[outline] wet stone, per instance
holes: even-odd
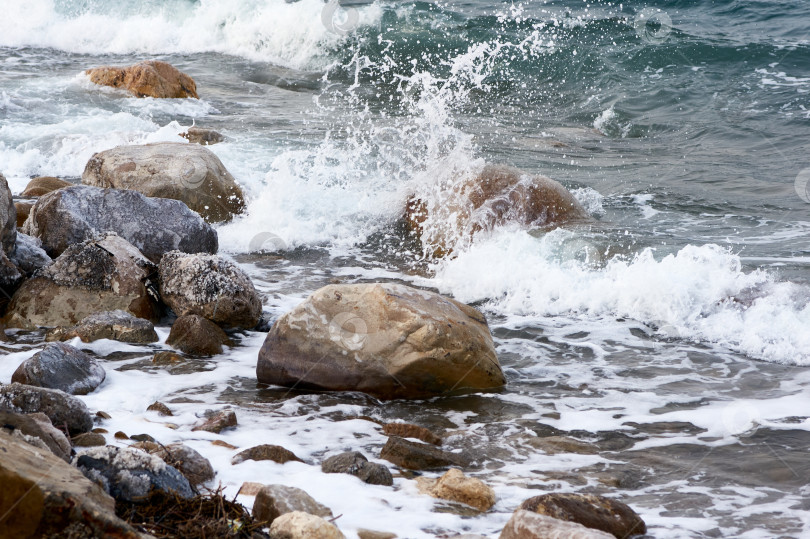
[[[303,490],[298,488],[282,485],[268,485],[263,487],[257,492],[253,507],[253,518],[270,523],[280,516],[295,511],[299,511],[325,518],[333,518],[333,513],[329,508],[319,503]]]
[[[244,450],[236,455],[231,460],[231,464],[235,465],[243,462],[246,460],[252,460],[256,461],[269,460],[282,464],[291,461],[304,462],[292,452],[278,445],[264,444]]]
[[[554,493],[533,497],[523,502],[519,508],[561,520],[576,522],[585,526],[609,533],[618,538],[624,538],[636,535],[642,535],[646,533],[646,525],[639,515],[628,506],[620,501],[601,496],[569,493]]]
[[[91,430],[93,426],[93,421],[85,404],[79,399],[59,390],[43,388],[15,383],[0,386],[0,410],[27,414],[40,412],[47,416],[55,427],[61,430],[67,430],[70,434],[74,435]]]
[[[157,412],[160,416],[173,416],[173,414],[169,408],[165,404],[156,401],[156,402],[152,404],[147,407],[147,411],[153,411]]]
[[[460,455],[444,451],[431,445],[415,442],[391,436],[381,451],[380,457],[400,467],[412,470],[423,470],[441,468],[451,466],[459,466],[463,467],[468,464],[467,459]]]
[[[397,436],[403,438],[414,438],[433,445],[442,446],[442,439],[426,428],[411,424],[405,423],[388,423],[383,426],[383,433],[388,436]]]
[[[130,436],[130,439],[135,440],[141,442],[154,442],[155,440],[153,437],[147,434],[138,434]]]
[[[237,420],[236,415],[233,411],[225,410],[216,413],[203,422],[197,425],[190,430],[195,431],[204,431],[214,433],[219,433],[226,428],[237,426]]]
[[[101,434],[93,432],[88,433],[85,433],[75,436],[71,440],[73,446],[80,447],[89,447],[102,446],[106,445],[106,438]]]
[[[393,478],[389,470],[383,465],[369,462],[365,456],[358,452],[346,452],[341,454],[332,456],[326,459],[322,464],[322,471],[325,473],[346,473],[356,476],[366,483],[371,484],[390,486],[393,485]]]
[[[92,392],[105,380],[106,374],[104,369],[94,358],[70,345],[62,343],[56,343],[48,345],[42,350],[20,364],[12,376],[12,382],[53,389],[57,389],[71,394],[82,395]]]

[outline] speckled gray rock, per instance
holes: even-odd
[[[40,412],[49,418],[52,424],[61,430],[66,428],[71,435],[90,431],[93,427],[92,418],[85,404],[79,399],[59,390],[43,388],[15,383],[0,386],[0,410],[4,410],[19,413],[28,414]]]
[[[122,342],[143,344],[155,342],[159,340],[153,324],[149,321],[121,310],[94,313],[81,320],[78,325],[71,327],[62,327],[49,331],[46,337],[46,341],[63,341],[78,337],[84,342],[91,342],[101,339],[108,339]]]
[[[188,480],[176,469],[157,457],[135,449],[106,446],[90,449],[79,454],[74,460],[74,464],[86,477],[100,485],[105,491],[118,501],[135,502],[144,499],[154,490],[173,492],[184,498],[191,498],[194,494]]]
[[[150,197],[180,200],[210,223],[226,221],[244,210],[244,196],[241,188],[216,155],[206,148],[196,144],[163,142],[154,144],[121,146],[97,153],[88,161],[82,177],[83,184],[99,187],[134,190]]]
[[[393,479],[389,470],[383,465],[375,463],[369,462],[364,455],[358,452],[346,452],[327,458],[322,464],[322,471],[325,473],[347,473],[356,476],[366,483],[370,484],[390,486],[393,485]]]
[[[25,276],[29,277],[37,270],[52,264],[52,259],[41,247],[41,242],[38,238],[34,238],[25,234],[18,232],[16,242],[16,250],[9,258]]]
[[[24,283],[12,298],[4,321],[7,326],[24,328],[41,327],[72,326],[93,313],[120,309],[125,310],[140,318],[155,320],[159,319],[160,309],[148,278],[157,268],[128,242],[114,234],[110,234],[98,240],[85,242],[70,247],[49,266]]]
[[[44,250],[52,257],[58,256],[70,246],[95,237],[106,232],[114,232],[134,245],[148,258],[157,264],[164,253],[174,250],[191,253],[216,253],[218,248],[218,238],[215,230],[181,201],[159,198],[150,198],[132,190],[108,189],[89,186],[72,186],[49,193],[39,198],[23,228],[24,233],[42,239]]]
[[[225,327],[234,327],[250,329],[255,327],[261,315],[261,301],[249,277],[235,263],[218,256],[197,254],[191,255],[175,251],[165,254],[159,265],[160,298],[179,316],[196,314]]]
[[[0,423],[4,431],[11,435],[19,438],[38,447],[44,446],[55,455],[66,462],[70,462],[71,452],[71,445],[63,432],[53,426],[47,416],[41,413],[22,414],[1,410],[0,415]],[[38,444],[32,441],[31,437],[40,440],[43,444]]]
[[[70,345],[63,343],[52,343],[30,358],[22,362],[12,375],[12,382],[53,389],[57,389],[75,395],[82,395],[94,391],[104,380],[106,376],[105,370],[94,358]]]
[[[303,490],[295,487],[274,484],[262,487],[255,497],[252,513],[254,519],[271,523],[281,515],[295,511],[299,511],[325,518],[333,518],[333,513],[329,508],[319,503]]]

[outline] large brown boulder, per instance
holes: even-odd
[[[56,190],[73,185],[72,183],[50,176],[40,176],[32,179],[27,185],[21,194],[22,197],[26,197],[35,198]]]
[[[58,256],[68,247],[108,232],[114,232],[131,243],[153,262],[158,263],[164,253],[174,250],[190,253],[216,253],[218,249],[218,239],[216,231],[197,214],[189,209],[182,201],[148,197],[133,190],[107,189],[81,185],[63,188],[40,197],[32,210],[21,232],[41,239],[43,249],[52,257]]]
[[[172,326],[169,336],[166,341],[167,344],[187,354],[198,356],[213,356],[223,353],[223,345],[233,346],[232,342],[221,328],[212,322],[198,315],[191,314],[178,317]]]
[[[511,223],[532,227],[540,227],[587,220],[589,215],[570,192],[559,183],[547,177],[530,175],[513,167],[498,165],[486,165],[479,173],[457,182],[439,198],[430,200],[413,198],[408,202],[405,218],[409,228],[418,234],[426,251],[438,257],[446,255],[480,231]]]
[[[262,306],[260,298],[247,274],[234,263],[221,257],[201,254],[191,255],[179,252],[169,252],[161,260],[159,266],[159,281],[161,298],[178,316],[191,315],[198,315],[225,327],[252,329],[258,324],[261,314]]]
[[[11,299],[4,321],[7,326],[23,328],[65,326],[73,326],[89,315],[101,311],[125,310],[138,317],[153,320],[159,318],[159,306],[152,294],[149,276],[156,271],[156,267],[128,242],[113,233],[95,241],[89,241],[70,247],[49,266],[24,283]]]
[[[120,146],[93,155],[86,165],[82,178],[84,184],[98,187],[134,190],[151,197],[180,200],[210,223],[226,221],[245,209],[244,196],[241,188],[216,155],[209,150],[197,144],[163,142],[143,145]]]
[[[614,536],[607,533],[587,527],[577,523],[558,519],[524,510],[517,510],[504,528],[498,539],[610,539]]]
[[[479,390],[502,387],[506,381],[495,353],[492,339],[485,317],[474,308],[440,295],[396,284],[329,285],[317,291],[296,308],[280,317],[271,329],[259,353],[257,376],[259,383],[344,391],[361,391],[383,399],[432,397],[461,390]]]
[[[0,536],[12,538],[67,537],[105,537],[121,539],[142,537],[125,522],[115,516],[115,501],[95,484],[83,476],[80,471],[47,451],[43,451],[5,433],[0,432],[0,506]]]
[[[520,509],[529,511],[561,520],[579,523],[586,527],[596,529],[611,534],[617,538],[622,539],[646,533],[646,525],[639,515],[631,508],[618,500],[595,495],[568,493],[553,493],[538,496],[528,499],[521,504]]]
[[[195,81],[188,75],[178,70],[170,64],[160,61],[145,61],[126,67],[105,66],[89,69],[86,72],[92,82],[96,84],[125,89],[137,97],[172,98],[198,98]]]

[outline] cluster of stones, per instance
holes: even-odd
[[[188,355],[211,356],[234,344],[225,331],[254,329],[259,324],[263,305],[250,279],[236,264],[217,255],[218,237],[211,224],[227,221],[246,207],[241,189],[216,156],[201,145],[164,143],[114,148],[92,156],[78,185],[51,177],[35,178],[21,195],[32,202],[14,202],[6,181],[0,174],[0,287],[9,300],[2,307],[5,328],[48,328],[45,347],[17,367],[10,384],[0,385],[0,479],[0,527],[12,536],[46,536],[69,531],[72,536],[140,537],[138,532],[114,515],[115,501],[137,503],[159,490],[188,498],[216,475],[209,461],[186,444],[158,444],[151,436],[114,433],[115,440],[137,442],[127,447],[106,445],[105,428],[95,428],[92,414],[77,396],[95,391],[107,378],[101,361],[63,341],[109,339],[133,344],[159,341],[153,325],[171,311],[176,317],[166,343]],[[379,399],[422,398],[472,391],[498,390],[506,383],[485,317],[477,309],[440,295],[395,283],[324,286],[273,324],[259,353],[256,372],[259,383],[322,390],[363,392]],[[393,486],[395,477],[407,478],[414,471],[443,472],[439,477],[416,477],[419,492],[479,512],[488,512],[498,503],[493,489],[477,478],[464,474],[471,461],[468,455],[443,448],[443,438],[422,427],[402,422],[381,425],[388,439],[375,462],[356,450],[332,455],[319,462],[322,473],[346,473],[369,485]],[[581,539],[644,534],[647,527],[634,511],[615,499],[575,494],[550,494],[525,500],[504,529],[501,538],[577,537]],[[512,219],[530,223],[583,219],[586,214],[565,189],[549,179],[527,179],[512,169],[486,168],[476,184],[462,189],[472,208],[497,220]],[[252,516],[267,525],[273,538],[345,537],[332,521],[333,511],[294,486],[246,483],[239,492],[255,497]],[[93,82],[122,88],[139,97],[198,97],[193,79],[162,62],[145,62],[126,68],[104,67],[87,71]],[[234,453],[230,465],[265,460],[288,466],[311,465],[281,446],[264,444]],[[207,437],[239,426],[234,412],[227,409],[211,412],[190,429]],[[433,209],[424,201],[412,200],[407,219],[418,232]],[[193,128],[183,135],[191,141],[209,145],[223,139],[217,133]],[[360,538],[393,538],[395,533],[359,529]],[[491,212],[490,204],[504,194],[512,210]],[[165,418],[173,411],[158,401],[147,409]],[[446,239],[426,238],[439,252],[452,250]],[[174,363],[178,354],[160,351],[153,361]],[[238,450],[216,438],[212,443]],[[477,221],[471,233],[488,224]],[[395,474],[380,460],[396,465]],[[110,417],[98,411],[96,422]]]

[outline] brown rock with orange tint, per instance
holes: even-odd
[[[193,78],[165,62],[151,60],[153,61],[145,61],[126,67],[105,66],[89,69],[86,72],[92,82],[96,84],[125,89],[137,97],[170,98],[199,98]]]

